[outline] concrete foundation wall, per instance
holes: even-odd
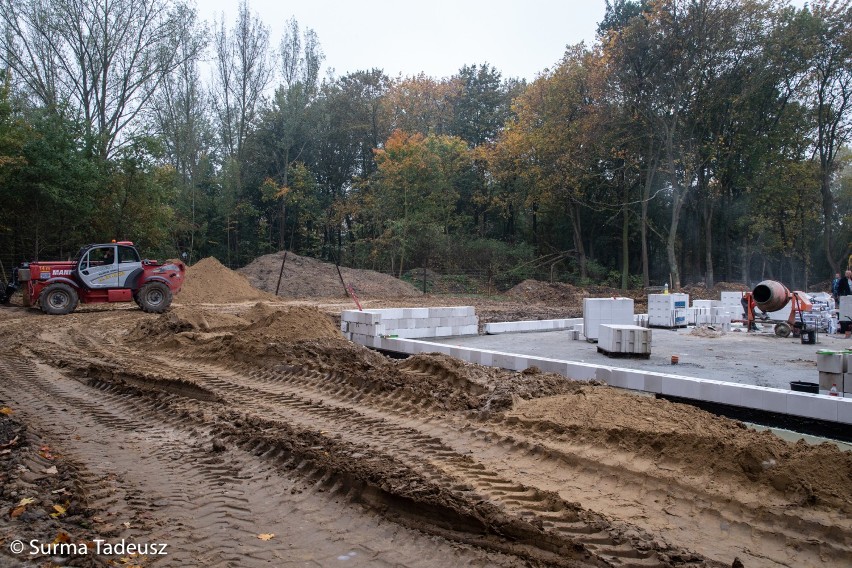
[[[844,398],[695,378],[671,374],[650,372],[599,365],[514,354],[495,351],[467,348],[425,341],[400,338],[376,337],[357,335],[352,340],[367,346],[393,352],[410,354],[427,353],[443,353],[473,363],[518,371],[534,366],[545,372],[552,372],[577,380],[602,380],[610,386],[767,411],[802,417],[852,424],[852,398]]]

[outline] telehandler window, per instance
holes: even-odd
[[[123,246],[118,246],[119,254],[119,263],[135,263],[140,262],[140,259],[138,253],[134,248]]]

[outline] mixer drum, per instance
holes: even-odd
[[[791,293],[784,285],[779,282],[771,280],[764,280],[753,289],[752,294],[756,307],[763,312],[774,312],[782,309],[788,304],[792,297]]]

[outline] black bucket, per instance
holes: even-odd
[[[816,330],[801,329],[800,334],[800,339],[802,344],[816,344]]]
[[[815,394],[819,394],[819,383],[810,382],[802,381],[790,381],[790,389],[793,391],[810,393]]]

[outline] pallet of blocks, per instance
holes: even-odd
[[[405,308],[359,310],[346,310],[341,313],[341,330],[346,338],[362,345],[381,348],[381,338],[388,337],[407,339],[420,339],[469,335],[477,335],[479,331],[478,320],[472,305],[451,307]]]
[[[651,329],[633,325],[624,325],[602,324],[599,331],[598,352],[612,358],[649,358],[651,353]]]

